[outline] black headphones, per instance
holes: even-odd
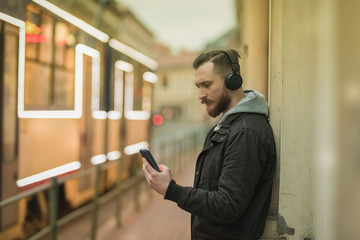
[[[237,58],[231,53],[226,50],[220,50],[226,54],[232,66],[232,73],[227,74],[225,78],[225,85],[228,89],[232,90],[236,90],[240,88],[241,87],[243,82],[242,77],[236,72],[240,72],[239,64]]]

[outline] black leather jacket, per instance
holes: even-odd
[[[195,172],[194,188],[177,185],[175,181],[171,181],[164,198],[176,202],[179,207],[191,213],[191,239],[204,239],[229,240],[233,239],[250,240],[258,239],[263,233],[271,199],[272,187],[276,161],[276,154],[273,133],[265,115],[252,113],[237,113],[227,117],[219,130],[210,129],[202,151],[197,160]]]

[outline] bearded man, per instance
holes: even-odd
[[[199,100],[205,105],[209,115],[215,117],[221,114],[221,119],[208,133],[202,150],[197,159],[193,188],[179,185],[172,178],[170,169],[166,165],[161,165],[162,172],[158,172],[151,167],[143,157],[143,172],[151,188],[163,195],[165,199],[176,202],[179,207],[191,213],[191,239],[198,239],[229,240],[233,239],[248,240],[255,240],[260,238],[263,233],[271,199],[272,187],[276,161],[276,153],[273,133],[268,121],[269,108],[264,96],[255,90],[243,90],[239,62],[238,64],[239,54],[236,50],[213,50],[202,53],[193,61],[194,73],[194,82],[199,91]]]

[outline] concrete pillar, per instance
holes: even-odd
[[[281,114],[282,92],[282,0],[272,0],[269,7],[270,9],[269,16],[270,20],[269,31],[269,89],[269,95],[268,100],[270,108],[270,123],[272,127],[274,135],[277,153],[277,166],[274,178],[272,199],[270,207],[270,214],[276,217],[275,232],[276,230],[276,239],[278,239],[278,215],[279,193],[279,180],[281,139]]]
[[[244,89],[255,89],[259,91],[268,99],[268,87],[269,41],[269,0],[236,0],[237,13],[237,17],[240,39],[239,38],[240,50],[243,54],[241,62],[241,73],[244,79]],[[272,197],[272,200],[264,233],[261,239],[277,239],[278,188],[278,176],[276,176],[274,180],[274,189]],[[279,137],[275,136],[277,142],[279,142]],[[279,132],[276,129],[275,134]]]
[[[291,1],[271,0],[270,65],[270,119],[275,133],[275,137],[277,141],[279,174],[277,179],[279,184],[278,195],[278,231],[279,239],[313,239],[313,211],[312,202],[313,198],[312,185],[312,175],[314,127],[314,107],[315,83],[317,67],[316,48],[317,2],[310,0],[295,0]]]

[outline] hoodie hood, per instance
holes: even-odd
[[[268,104],[264,96],[259,92],[255,90],[244,90],[245,96],[245,97],[238,102],[238,104],[233,107],[223,114],[223,115],[214,130],[216,131],[216,130],[220,129],[221,125],[222,122],[230,115],[242,112],[264,114],[267,118],[269,115],[269,111]]]

